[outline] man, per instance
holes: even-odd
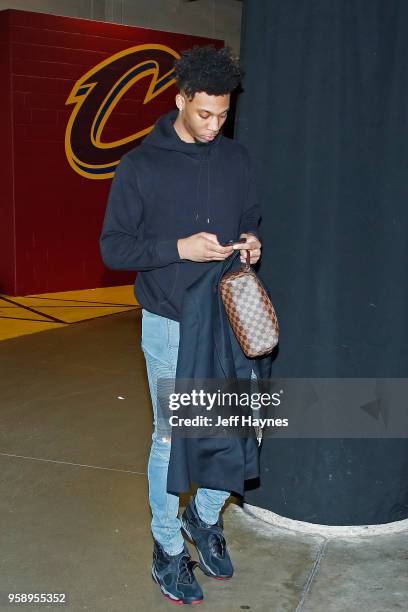
[[[241,249],[241,261],[249,248],[252,265],[260,258],[261,244],[257,236],[259,213],[248,153],[242,145],[221,135],[221,131],[229,110],[231,93],[240,83],[240,67],[227,48],[217,50],[211,46],[186,50],[175,64],[175,75],[179,91],[175,99],[177,109],[161,117],[143,143],[126,154],[118,165],[112,185],[100,243],[104,262],[109,268],[138,271],[135,294],[142,307],[142,347],[145,357],[155,423],[148,466],[149,495],[154,543],[152,574],[165,596],[178,603],[197,603],[203,600],[203,593],[192,570],[194,566],[181,531],[197,545],[201,569],[208,575],[220,579],[231,578],[233,568],[224,537],[220,512],[231,492],[200,488],[179,520],[179,497],[168,492],[166,488],[171,438],[161,430],[157,412],[157,382],[159,378],[174,378],[177,364],[180,312],[185,289],[213,266],[226,259],[237,249]],[[242,245],[235,242],[240,238],[246,239]]]

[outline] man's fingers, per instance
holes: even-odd
[[[207,251],[212,254],[229,255],[233,252],[233,248],[231,246],[227,246],[223,247],[217,243],[210,242],[207,247]]]
[[[260,248],[252,250],[249,250],[250,256],[250,264],[252,264],[257,263],[257,262],[260,258],[261,254],[261,250]],[[240,251],[240,260],[242,263],[246,263],[247,255],[248,250],[242,249]]]
[[[220,245],[217,236],[213,234],[205,232],[200,232],[201,236],[210,243],[207,248],[213,252],[224,254],[231,254],[233,250],[231,245],[225,246]]]
[[[210,251],[212,252],[207,252],[207,254],[206,256],[208,260],[223,260],[227,258],[230,254],[228,253],[223,254],[215,252],[216,251]]]
[[[258,256],[257,258],[252,259],[251,257],[250,262],[251,265],[257,263],[259,260]],[[246,263],[246,258],[242,258],[241,256],[240,260],[242,263]]]
[[[214,234],[213,234],[206,232],[200,232],[200,236],[214,244],[219,244],[218,241],[217,236]]]
[[[222,261],[226,259],[226,256],[212,255],[214,256],[208,257],[207,256],[206,261]]]
[[[249,249],[250,254],[251,258],[256,257],[260,257],[261,253],[261,250],[259,249]],[[248,249],[241,249],[240,252],[241,256],[246,257],[246,254]]]
[[[249,242],[244,242],[246,243],[235,244],[233,245],[233,249],[235,250],[250,249],[254,246]]]
[[[233,246],[234,250],[240,250],[244,249],[253,251],[260,248],[261,244],[259,241],[255,240],[253,241],[248,241],[244,243],[238,244],[234,244]]]

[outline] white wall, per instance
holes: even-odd
[[[0,10],[10,8],[33,11],[112,22],[180,33],[205,36],[223,39],[237,54],[239,53],[242,3],[238,0],[196,0],[190,3],[183,0],[0,0]]]

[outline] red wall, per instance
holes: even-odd
[[[5,95],[0,97],[0,122],[2,137],[0,141],[1,218],[0,229],[0,292],[15,295],[99,287],[132,282],[136,274],[109,271],[104,266],[99,255],[99,237],[112,175],[121,156],[140,142],[159,116],[174,107],[175,85],[170,72],[176,55],[195,44],[215,43],[217,47],[223,45],[221,41],[114,24],[13,10],[0,11],[0,73]],[[157,65],[158,93],[147,100],[146,95],[154,77],[148,70],[151,65]],[[140,64],[145,73],[137,75],[127,92],[125,74],[136,74],[135,67]],[[96,134],[97,118],[106,120],[106,125]]]
[[[9,29],[6,21],[0,12],[0,81],[2,85],[2,95],[0,95],[0,125],[1,129],[0,146],[0,274],[0,292],[8,288],[14,290],[16,283],[15,276],[16,272],[15,263],[15,237],[14,214],[13,179],[12,130],[11,78],[10,59]]]

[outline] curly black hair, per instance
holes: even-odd
[[[239,86],[242,75],[238,60],[233,56],[230,47],[224,47],[217,50],[214,45],[202,46],[196,46],[183,52],[174,65],[176,79],[179,89],[185,92],[188,98],[192,99],[197,92],[203,91],[209,95],[224,95],[230,93]]]

